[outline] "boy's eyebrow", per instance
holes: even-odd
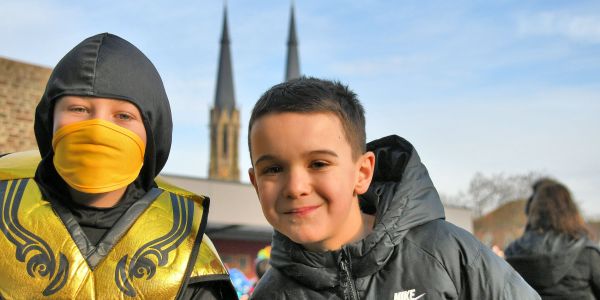
[[[318,154],[323,154],[332,156],[337,157],[338,157],[337,153],[331,150],[324,149],[322,150],[317,150],[311,151],[310,150],[309,155]]]
[[[331,150],[328,150],[324,149],[322,150],[316,150],[308,152],[308,155],[322,154],[329,155],[334,157],[338,157],[337,153]],[[273,155],[269,154],[267,154],[260,156],[254,163],[254,165],[256,165],[263,161],[276,160],[277,160],[277,157]]]
[[[254,162],[254,165],[256,165],[263,161],[272,160],[276,160],[276,157],[274,155],[266,154],[261,156]]]

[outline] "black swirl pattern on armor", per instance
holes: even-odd
[[[47,242],[22,226],[18,218],[18,212],[25,189],[30,179],[21,179],[10,181],[0,181],[0,228],[8,240],[16,246],[16,259],[21,262],[26,262],[26,269],[29,276],[34,277],[40,276],[50,278],[50,283],[45,288],[42,293],[45,297],[54,294],[64,286],[67,281],[69,267],[69,263],[64,254],[59,252],[58,264],[53,252]]]
[[[132,284],[132,280],[143,278],[150,280],[156,272],[157,267],[164,266],[168,261],[169,253],[177,248],[188,236],[192,230],[194,211],[194,203],[180,196],[171,193],[170,195],[173,214],[173,223],[171,229],[167,234],[149,242],[140,247],[130,259],[127,254],[120,259],[115,270],[115,281],[118,288],[126,295],[132,297],[136,296],[136,292]]]

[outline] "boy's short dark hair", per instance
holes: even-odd
[[[354,92],[350,90],[348,86],[336,81],[325,80],[312,77],[302,77],[275,85],[265,92],[259,99],[254,107],[250,118],[248,130],[248,145],[251,152],[251,141],[250,136],[253,124],[263,116],[272,113],[282,113],[287,112],[304,113],[327,112],[335,114],[340,120],[347,140],[352,149],[354,159],[366,152],[366,139],[364,109]]]

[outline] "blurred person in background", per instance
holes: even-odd
[[[562,183],[549,179],[541,179],[534,184],[533,193],[526,205],[527,224],[523,236],[510,244],[504,251],[507,260],[540,295],[544,299],[600,299],[600,249],[591,241],[592,235],[579,212],[576,204],[573,200],[569,191]]]
[[[270,245],[263,248],[257,253],[257,257],[255,263],[255,269],[257,277],[256,282],[257,283],[271,266],[269,262],[270,258],[271,251],[271,247]]]

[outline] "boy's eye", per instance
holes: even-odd
[[[76,113],[84,113],[88,111],[89,110],[85,107],[81,106],[72,106],[68,108],[68,111]]]
[[[265,174],[274,174],[282,172],[283,168],[279,166],[271,166],[264,168],[262,173]]]
[[[134,118],[131,114],[125,113],[118,113],[116,116],[117,119],[121,120],[126,121],[134,119]]]
[[[315,169],[321,169],[328,166],[329,164],[327,162],[323,161],[314,161],[310,163],[310,168]]]

